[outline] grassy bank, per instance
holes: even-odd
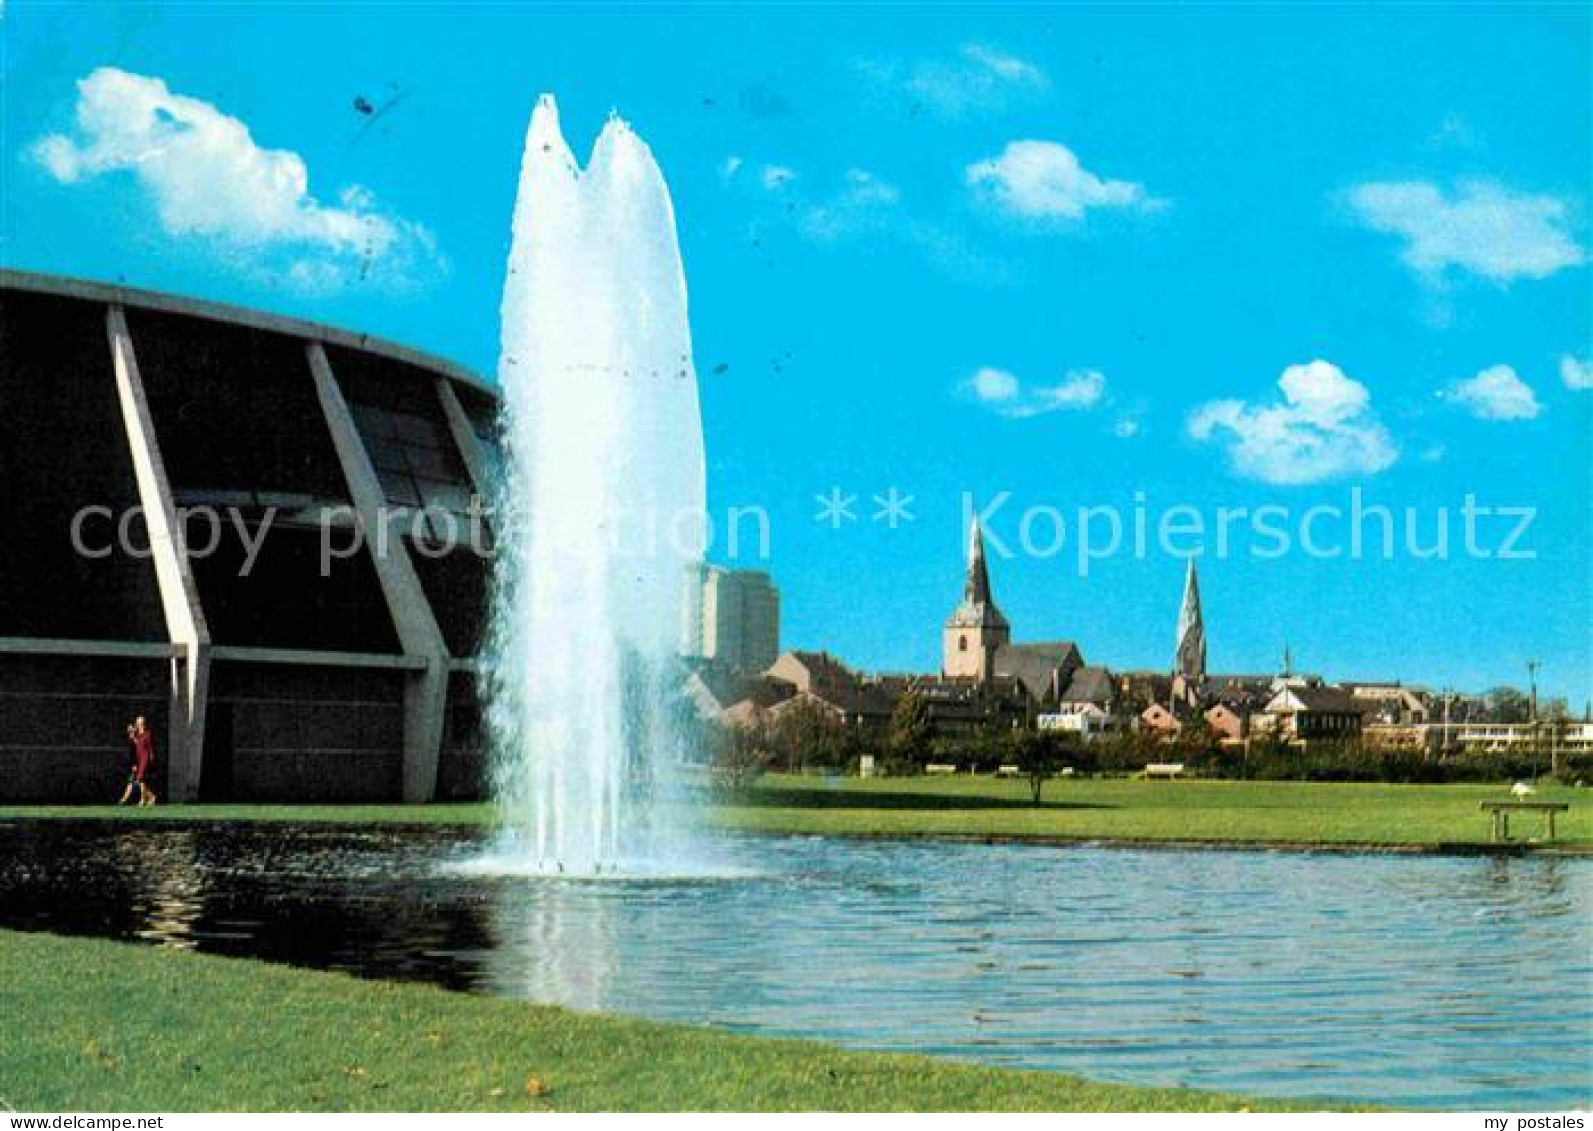
[[[770,776],[741,803],[721,807],[717,819],[727,827],[752,831],[847,835],[940,835],[1081,840],[1165,841],[1346,846],[1424,846],[1485,844],[1490,836],[1490,818],[1477,808],[1481,800],[1509,800],[1508,787],[1497,785],[1407,785],[1216,781],[1147,781],[1127,779],[1056,780],[1045,785],[1043,806],[1031,805],[1027,782],[961,775],[953,777],[853,780],[831,784],[819,779]],[[1545,788],[1532,799],[1570,802],[1571,810],[1559,816],[1557,846],[1593,848],[1593,798],[1586,790]],[[1538,833],[1539,818],[1522,814],[1512,819],[1512,832],[1517,838]]]
[[[687,1027],[590,1015],[414,985],[396,985],[198,954],[95,940],[0,932],[0,1017],[0,1104],[24,1111],[395,1110],[1137,1110],[1180,1111],[1287,1110],[1292,1105],[1198,1092],[1098,1084],[1054,1073],[994,1070],[918,1057],[841,1051],[815,1042],[755,1038]]]
[[[1487,844],[1491,824],[1477,802],[1510,798],[1505,785],[1403,785],[1217,781],[1057,780],[1045,786],[1045,805],[1031,805],[1026,781],[966,776],[858,780],[770,775],[741,797],[715,805],[712,818],[720,827],[745,831],[834,835],[943,836],[1344,846],[1471,846]],[[0,818],[103,817],[129,821],[204,820],[334,821],[485,825],[495,818],[488,805],[264,806],[197,805],[133,809],[107,807],[3,807]],[[1593,849],[1593,792],[1544,786],[1534,799],[1568,801],[1572,809],[1559,818],[1559,848]],[[1517,838],[1537,834],[1539,818],[1521,814],[1512,823]]]

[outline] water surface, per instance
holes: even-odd
[[[1448,1108],[1518,1109],[1588,1107],[1593,1090],[1593,860],[1073,848],[798,838],[732,838],[716,845],[725,873],[709,880],[542,880],[459,870],[486,847],[473,833],[264,825],[149,828],[41,821],[0,825],[0,926],[131,939],[632,1015],[1067,1072],[1104,1080]]]

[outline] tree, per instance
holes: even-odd
[[[974,730],[962,743],[963,750],[974,768],[987,772],[1006,762],[1014,729],[988,721]]]
[[[1196,762],[1217,749],[1219,745],[1219,737],[1204,713],[1197,711],[1182,723],[1172,742],[1173,748],[1190,762]]]
[[[706,737],[712,760],[713,781],[715,785],[732,793],[742,792],[764,773],[774,755],[770,726],[759,722],[741,726],[714,725]]]
[[[894,706],[887,736],[887,751],[892,761],[899,765],[921,767],[927,760],[932,750],[934,727],[927,700],[913,689],[902,694]]]
[[[1497,687],[1487,693],[1486,700],[1489,721],[1505,724],[1517,724],[1529,721],[1530,715],[1530,700],[1524,693],[1512,687]]]
[[[771,730],[771,745],[777,758],[793,773],[808,763],[824,766],[840,766],[846,763],[849,748],[845,725],[830,707],[816,700],[806,699],[792,703],[780,712]]]
[[[1033,804],[1038,806],[1042,803],[1044,783],[1062,770],[1075,764],[1079,751],[1074,737],[1054,730],[1040,731],[1017,730],[1010,737],[1010,757],[1029,781]]]

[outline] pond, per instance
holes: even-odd
[[[716,879],[580,881],[514,878],[461,868],[485,849],[480,834],[454,830],[267,825],[134,827],[88,822],[0,822],[0,926],[134,940],[616,1013],[1008,1065],[1062,1070],[1102,1080],[1467,1110],[1585,1108],[1593,1099],[1593,859],[1162,850],[795,838],[726,838],[713,846],[726,866]]]

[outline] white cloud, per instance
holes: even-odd
[[[1348,204],[1359,220],[1373,230],[1399,235],[1406,241],[1401,257],[1409,267],[1436,283],[1451,269],[1474,273],[1499,284],[1519,278],[1541,279],[1586,261],[1586,252],[1573,238],[1568,202],[1553,196],[1516,192],[1496,183],[1479,181],[1463,182],[1451,193],[1430,182],[1363,183],[1348,192]]]
[[[1445,115],[1436,131],[1428,140],[1427,145],[1432,148],[1450,148],[1466,150],[1479,148],[1482,144],[1481,139],[1468,120],[1462,114],[1451,112]]]
[[[1016,56],[991,46],[977,43],[965,43],[960,49],[960,53],[969,62],[1008,83],[1042,89],[1049,85],[1049,80],[1043,71],[1037,66]]]
[[[1569,388],[1577,390],[1593,389],[1593,359],[1579,358],[1568,353],[1561,358],[1559,372],[1563,383]]]
[[[1021,389],[1021,384],[1015,375],[1007,371],[991,367],[986,367],[978,370],[969,381],[970,391],[980,400],[986,402],[1010,402],[1017,398]]]
[[[69,185],[116,173],[129,173],[148,196],[163,230],[170,235],[199,239],[246,269],[310,289],[334,288],[366,275],[388,282],[411,283],[417,273],[442,266],[432,236],[423,226],[380,211],[369,191],[355,184],[342,188],[336,205],[323,204],[309,193],[307,165],[297,152],[260,148],[245,123],[200,100],[172,93],[163,80],[105,67],[79,81],[74,133],[47,135],[32,146],[32,157],[58,182]]]
[[[1523,381],[1510,365],[1497,365],[1482,370],[1472,378],[1454,383],[1442,395],[1458,404],[1473,416],[1483,420],[1502,421],[1532,419],[1540,415],[1542,409],[1532,388]]]
[[[1375,474],[1394,464],[1399,450],[1373,410],[1369,390],[1329,362],[1318,360],[1288,367],[1277,382],[1283,394],[1283,402],[1251,403],[1235,399],[1213,401],[1197,408],[1188,421],[1189,434],[1198,441],[1215,443],[1225,448],[1235,474],[1275,484],[1305,484],[1338,477]]]
[[[997,206],[1027,219],[1076,221],[1082,219],[1088,210],[1099,208],[1155,209],[1164,203],[1149,196],[1143,184],[1102,178],[1084,168],[1070,148],[1055,142],[1031,139],[1010,141],[1000,155],[968,166],[965,172],[966,183]]]
[[[918,253],[935,266],[957,276],[988,283],[1005,282],[1007,267],[944,222],[917,214],[907,203],[898,186],[862,166],[847,168],[840,178],[821,176],[780,164],[763,165],[755,172],[743,163],[723,180],[735,190],[760,203],[767,222],[793,228],[801,236],[817,245],[835,245],[872,237],[897,242]]]
[[[989,44],[970,42],[961,44],[952,55],[912,60],[890,59],[864,60],[860,65],[864,72],[881,85],[902,91],[912,99],[914,108],[925,107],[941,116],[955,118],[975,112],[997,111],[1016,99],[1040,95],[1050,88],[1050,79],[1040,67],[1016,55]]]
[[[1098,371],[1086,369],[1069,371],[1061,381],[1052,385],[1027,386],[1014,374],[997,368],[987,367],[978,370],[962,383],[963,392],[1001,416],[1012,418],[1026,418],[1063,410],[1080,411],[1093,408],[1102,402],[1106,387],[1106,377]]]
[[[847,171],[840,189],[823,200],[808,203],[801,209],[799,220],[802,231],[813,239],[826,242],[836,240],[882,226],[891,221],[901,195],[895,186],[865,169],[854,168]]]
[[[1141,424],[1133,418],[1125,417],[1115,423],[1112,430],[1114,436],[1121,439],[1130,439],[1139,435],[1142,430]]]

